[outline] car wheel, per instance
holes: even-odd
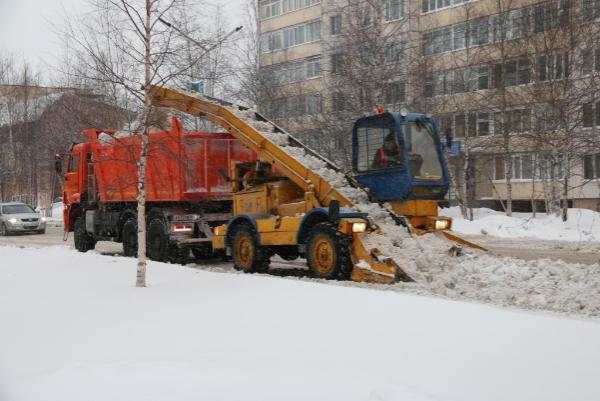
[[[0,225],[0,236],[8,236],[9,234],[9,233],[4,223],[3,223],[1,224]]]
[[[42,230],[40,230],[36,233],[41,234],[45,234],[46,232],[46,230],[44,229]]]

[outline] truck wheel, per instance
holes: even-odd
[[[163,218],[155,217],[148,222],[146,236],[147,244],[146,249],[147,255],[151,260],[158,261],[166,261],[169,239]]]
[[[349,248],[351,237],[343,234],[336,230],[331,223],[324,222],[316,225],[309,234],[307,242],[307,261],[310,271],[315,277],[325,279],[345,280],[349,278],[352,270],[352,264],[350,256]]]
[[[243,224],[235,228],[232,244],[233,246],[232,253],[232,257],[235,269],[248,273],[258,272],[263,273],[267,271],[270,263],[270,255],[268,250],[258,246],[258,237],[251,226]]]
[[[135,218],[128,218],[123,226],[123,227],[121,236],[122,240],[124,256],[129,257],[136,257],[138,249],[138,235],[137,222]]]
[[[86,232],[85,220],[82,216],[75,221],[74,226],[74,244],[76,249],[80,252],[86,252],[95,248],[96,240]]]

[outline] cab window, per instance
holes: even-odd
[[[388,116],[383,116],[362,122],[356,129],[358,154],[357,155],[357,164],[356,168],[359,173],[364,172],[402,166],[402,150],[397,140],[396,134],[395,123],[392,117]]]
[[[66,170],[70,173],[74,173],[78,171],[79,160],[79,156],[73,154],[69,156],[68,170]]]

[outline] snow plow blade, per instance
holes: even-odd
[[[339,206],[361,210],[334,185],[341,185],[315,172],[314,168],[303,161],[303,157],[308,156],[319,159],[330,170],[328,174],[339,181],[344,181],[344,188],[356,188],[368,198],[367,192],[343,174],[334,164],[258,113],[245,107],[194,93],[157,86],[150,86],[153,106],[172,108],[196,116],[201,116],[224,128],[248,148],[255,152],[260,160],[276,167],[278,171],[299,187],[305,193],[305,201],[314,209],[327,209],[333,200],[338,200]],[[351,280],[390,284],[400,281],[413,281],[405,271],[393,260],[375,248],[368,249],[363,240],[363,236],[373,232],[381,232],[381,228],[372,221],[368,233],[354,234],[349,249],[353,267],[351,274]],[[297,156],[298,152],[288,152],[299,148],[303,150],[302,155]],[[283,216],[273,215],[278,219]]]
[[[466,240],[460,237],[459,237],[448,231],[441,231],[442,234],[448,239],[452,241],[470,248],[472,248],[484,251],[488,251],[487,249],[481,246]]]

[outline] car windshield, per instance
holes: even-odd
[[[33,209],[27,205],[23,204],[17,204],[15,205],[6,205],[2,206],[2,213],[5,214],[12,214],[31,213],[35,213]]]
[[[431,122],[415,121],[417,122],[404,122],[402,125],[405,143],[408,153],[413,178],[422,179],[437,180],[441,179],[442,171],[435,135]]]

